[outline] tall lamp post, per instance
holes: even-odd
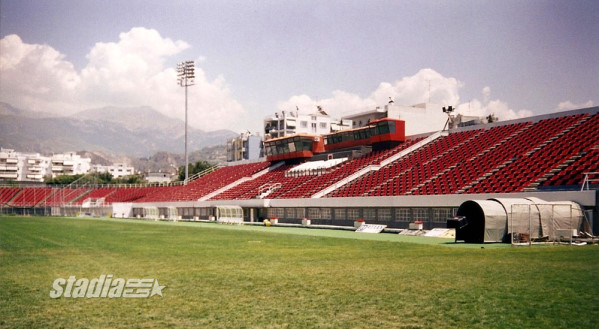
[[[194,85],[194,61],[186,61],[177,64],[178,82],[179,86],[185,87],[185,177],[184,184],[187,184],[189,176],[188,169],[188,110],[187,91],[187,87]]]
[[[448,116],[448,118],[443,129],[444,132],[448,127],[449,124],[452,123],[453,119],[451,115],[451,113],[456,109],[451,106],[446,107],[442,107],[443,112],[447,114]]]

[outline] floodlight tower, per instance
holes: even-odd
[[[177,64],[178,82],[179,86],[185,87],[185,177],[184,184],[187,184],[189,176],[188,169],[188,109],[188,98],[187,87],[194,85],[194,68],[195,66],[194,61],[186,61]]]
[[[453,119],[451,115],[451,113],[456,109],[452,107],[454,106],[448,106],[447,108],[445,107],[442,108],[443,112],[447,114],[448,116],[448,118],[443,129],[443,131],[447,129],[449,124],[452,123]]]

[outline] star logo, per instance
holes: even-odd
[[[162,297],[162,289],[166,288],[164,287],[166,286],[160,286],[157,279],[154,281],[154,285],[153,285],[150,297],[155,296],[153,295],[158,295]]]

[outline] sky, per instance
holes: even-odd
[[[386,104],[390,96],[396,104],[407,105],[428,102],[457,107],[459,113],[479,116],[495,114],[500,121],[599,105],[599,0],[559,0],[379,1],[321,1],[217,0],[212,1],[156,0],[0,0],[0,100],[18,108],[67,116],[83,110],[108,106],[128,107],[149,106],[168,116],[184,119],[185,89],[177,85],[176,66],[180,61],[195,60],[196,84],[188,88],[189,125],[207,131],[219,129],[261,131],[263,117],[278,111],[299,109],[303,113],[312,113],[318,104],[336,118]]]

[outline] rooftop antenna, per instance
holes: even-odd
[[[428,84],[428,103],[430,103],[431,94],[430,90],[431,86],[431,80],[427,80]]]
[[[318,105],[317,108],[318,112],[323,115],[329,115],[323,110],[322,106]]]

